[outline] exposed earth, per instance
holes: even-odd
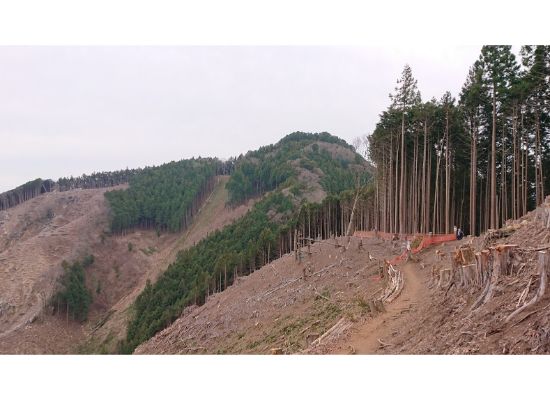
[[[175,258],[178,251],[193,245],[211,232],[222,227],[243,215],[252,205],[253,201],[236,208],[226,207],[227,193],[225,186],[228,176],[220,176],[214,189],[189,229],[179,234],[162,233],[159,238],[154,231],[138,230],[124,236],[109,235],[106,230],[108,225],[108,210],[103,193],[108,189],[89,189],[47,193],[10,209],[0,212],[0,354],[50,354],[84,352],[114,352],[117,339],[125,335],[128,307],[143,288],[147,279],[154,280]],[[92,253],[96,261],[87,270],[87,284],[94,298],[87,323],[81,324],[52,314],[47,302],[55,288],[56,282],[62,271],[61,262],[75,260]]]

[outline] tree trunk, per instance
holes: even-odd
[[[490,225],[491,229],[497,229],[496,212],[496,146],[496,83],[493,81],[492,111],[492,129],[491,152],[491,183],[490,206]]]
[[[403,112],[401,120],[401,185],[399,191],[399,233],[405,233],[405,107],[403,104]]]

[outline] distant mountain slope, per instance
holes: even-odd
[[[159,231],[180,231],[188,226],[205,198],[210,194],[214,185],[216,171],[220,161],[212,158],[200,158],[167,163],[160,166],[144,169],[130,179],[128,189],[112,191],[105,194],[112,211],[111,228],[113,232],[122,233],[135,227],[146,228],[153,228]]]
[[[56,191],[66,191],[74,189],[93,189],[111,187],[127,183],[134,176],[149,168],[148,166],[144,169],[128,169],[115,171],[95,172],[90,175],[83,174],[82,176],[74,177],[63,177],[54,182],[52,179],[43,179],[39,178],[35,179],[8,191],[0,193],[0,211],[16,206],[24,202],[49,192]]]
[[[127,338],[121,345],[121,351],[127,353],[178,318],[183,308],[191,304],[203,304],[211,294],[222,291],[233,283],[238,276],[247,275],[291,250],[296,237],[295,231],[302,206],[311,202],[319,202],[326,198],[326,192],[338,194],[355,187],[356,178],[364,182],[368,177],[366,161],[354,152],[353,148],[340,139],[325,133],[321,134],[294,133],[284,138],[278,143],[247,154],[237,160],[234,172],[226,185],[232,204],[263,193],[263,198],[241,219],[204,239],[194,247],[179,254],[178,258],[154,284],[149,284],[137,299],[133,308],[134,314],[129,324]]]
[[[229,176],[218,176],[213,193],[205,201],[188,228],[180,233],[162,233],[159,237],[154,230],[136,230],[125,235],[112,235],[108,233],[109,207],[104,195],[105,189],[72,190],[45,194],[14,207],[0,212],[0,354],[50,354],[82,352],[87,353],[116,352],[117,340],[125,338],[129,307],[145,286],[147,279],[154,281],[176,258],[177,252],[193,246],[207,235],[241,217],[252,206],[252,202],[235,208],[225,207],[228,196],[225,185]],[[77,260],[87,254],[94,254],[95,262],[86,269],[86,283],[93,297],[87,322],[82,323],[66,319],[64,313],[53,315],[49,300],[58,287],[57,282],[63,270],[61,266],[63,260]]]
[[[254,151],[250,151],[244,156],[239,157],[236,163],[235,168],[227,187],[230,195],[230,202],[234,204],[239,203],[248,198],[265,193],[280,187],[288,187],[293,186],[295,193],[299,192],[308,200],[312,202],[319,202],[328,194],[337,194],[347,189],[353,188],[358,175],[364,182],[369,175],[368,171],[370,166],[351,146],[341,139],[328,133],[310,133],[296,132],[286,136],[276,144],[262,147]]]

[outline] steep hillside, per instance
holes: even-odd
[[[456,273],[450,281],[445,276],[443,282],[431,276],[431,265],[448,269],[451,265],[449,260],[438,261],[435,250],[428,251],[420,260],[427,267],[419,271],[425,284],[424,291],[428,294],[427,301],[421,302],[416,318],[402,325],[395,336],[385,340],[394,345],[380,350],[387,353],[444,354],[548,354],[550,350],[550,296],[546,284],[550,270],[547,253],[550,249],[550,197],[545,203],[516,221],[508,221],[506,227],[471,240],[475,252],[485,250],[486,282],[478,282]],[[451,251],[456,246],[447,246]],[[512,245],[507,251],[506,245]]]
[[[506,227],[479,237],[433,245],[393,268],[402,273],[403,287],[382,312],[372,308],[370,300],[379,296],[384,285],[377,277],[379,262],[401,253],[405,242],[392,243],[381,239],[364,239],[359,252],[357,238],[352,238],[349,250],[335,249],[333,240],[319,242],[311,247],[311,255],[302,247],[302,261],[288,254],[247,277],[239,278],[233,287],[209,297],[204,305],[188,307],[176,322],[136,349],[137,354],[297,353],[376,354],[547,354],[550,350],[550,296],[547,289],[548,274],[550,270],[550,196],[544,205],[516,221],[509,221]],[[477,266],[464,267],[450,260],[460,250],[479,255]],[[347,238],[338,238],[339,243],[347,243]]]
[[[87,252],[90,246],[98,242],[107,223],[107,212],[103,196],[105,189],[94,190],[48,193],[9,209],[0,212],[0,288],[0,334],[2,338],[33,320],[41,313],[53,292],[57,279],[61,273],[61,260],[77,258]]]
[[[231,203],[238,203],[250,197],[265,193],[280,187],[292,187],[294,194],[298,195],[310,202],[321,202],[327,194],[337,194],[347,189],[354,187],[358,177],[363,184],[369,176],[370,166],[353,148],[344,141],[327,133],[320,133],[312,134],[300,132],[296,132],[288,135],[275,144],[263,147],[238,158],[235,166],[235,170],[228,184]]]
[[[295,133],[287,136],[275,145],[266,147],[226,163],[213,159],[182,160],[157,167],[61,179],[46,186],[40,180],[9,193],[9,208],[0,212],[2,279],[0,302],[0,353],[45,353],[129,351],[175,320],[185,306],[204,303],[210,296],[227,288],[239,277],[245,276],[295,248],[299,230],[304,235],[307,215],[309,234],[322,239],[341,234],[349,213],[336,211],[340,206],[353,200],[352,188],[368,178],[368,164],[343,141],[328,134]],[[88,313],[76,318],[67,305],[51,302],[63,274],[62,261],[75,262],[90,254],[94,256],[93,264],[85,268],[85,284],[92,300]],[[213,175],[220,170],[234,171],[231,177]],[[127,179],[130,185],[111,187],[114,183]]]
[[[137,298],[133,308],[133,316],[129,323],[127,339],[121,345],[121,351],[130,353],[138,345],[177,319],[185,307],[193,304],[202,305],[210,295],[224,290],[235,282],[238,276],[248,275],[269,262],[294,249],[296,245],[298,227],[304,232],[304,219],[303,206],[324,199],[326,195],[322,188],[323,181],[327,190],[337,196],[355,186],[356,182],[367,178],[367,164],[351,147],[341,140],[328,134],[312,134],[296,133],[287,136],[275,145],[251,152],[237,160],[234,171],[227,185],[231,203],[236,204],[253,196],[263,195],[262,199],[240,220],[215,233],[192,248],[180,254],[177,259],[155,283],[147,286],[143,293]],[[333,225],[340,225],[341,219],[327,218],[337,216],[329,213],[317,219],[330,229],[323,229],[321,237],[329,237],[337,232]],[[339,177],[338,182],[330,186],[330,177]],[[310,170],[306,173],[300,165],[307,165]]]
[[[290,353],[315,353],[323,351],[341,336],[345,336],[350,326],[372,319],[374,312],[370,309],[368,300],[381,289],[382,283],[378,274],[378,261],[369,260],[367,249],[376,258],[392,252],[390,244],[375,240],[365,240],[360,250],[359,239],[353,238],[347,251],[334,245],[348,242],[345,237],[316,243],[310,247],[311,254],[303,252],[303,261],[289,254],[278,259],[247,276],[239,277],[233,285],[224,291],[210,296],[203,306],[189,306],[173,324],[136,349],[135,354],[269,354],[273,352]],[[339,331],[316,340],[338,323],[343,327]]]
[[[190,248],[213,232],[241,218],[254,204],[253,200],[234,208],[226,206],[228,194],[225,188],[228,176],[220,176],[211,194],[197,214],[191,226],[180,234],[166,234],[156,239],[158,251],[149,255],[151,265],[149,269],[140,275],[138,284],[128,291],[99,319],[91,325],[91,331],[85,343],[79,347],[78,351],[84,353],[112,353],[117,351],[117,345],[119,341],[125,338],[128,321],[131,314],[130,308],[135,300],[145,287],[148,281],[155,282],[160,274],[175,260],[180,251]],[[148,232],[138,232],[134,234],[141,236]]]
[[[138,230],[123,236],[106,234],[110,211],[103,195],[106,189],[90,189],[48,193],[0,213],[1,240],[0,257],[1,272],[0,308],[1,328],[0,353],[39,353],[112,352],[116,350],[116,341],[125,335],[128,307],[143,288],[147,279],[152,280],[174,260],[179,250],[192,246],[213,231],[240,217],[249,209],[250,204],[231,209],[225,206],[228,196],[224,187],[228,177],[222,176],[217,179],[212,193],[196,216],[196,221],[185,231],[176,234],[164,233],[159,237],[154,230]],[[94,254],[94,264],[87,268],[86,282],[93,296],[90,312],[84,324],[65,319],[65,315],[52,315],[47,303],[57,286],[56,282],[62,272],[61,260],[77,260],[85,254]]]

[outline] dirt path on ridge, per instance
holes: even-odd
[[[335,353],[349,354],[349,349],[353,348],[356,354],[379,354],[392,353],[393,337],[409,329],[412,324],[418,320],[420,310],[429,300],[428,290],[424,282],[425,276],[417,263],[409,262],[399,267],[404,275],[404,286],[400,295],[391,303],[386,305],[386,312],[380,314],[357,329],[350,337]]]

